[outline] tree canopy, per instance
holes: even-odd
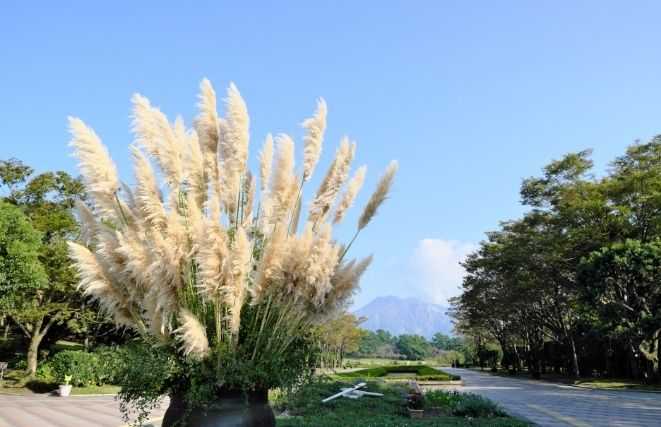
[[[453,301],[453,312],[460,330],[469,335],[483,336],[497,341],[503,352],[503,364],[515,369],[526,365],[534,376],[547,369],[579,375],[594,373],[638,377],[648,380],[659,377],[659,330],[661,272],[658,247],[661,236],[661,137],[655,137],[648,143],[631,145],[625,154],[615,159],[604,177],[596,178],[592,173],[591,150],[571,153],[545,167],[541,176],[524,179],[521,188],[522,203],[530,208],[521,218],[505,221],[498,230],[490,232],[480,246],[464,263],[466,271],[462,295]]]

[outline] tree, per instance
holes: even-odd
[[[656,359],[656,376],[661,379],[658,313],[661,309],[658,293],[658,267],[656,245],[661,236],[661,135],[647,143],[631,145],[623,156],[616,158],[606,176],[598,179],[590,175],[591,163],[589,150],[569,154],[545,167],[542,176],[525,179],[521,187],[522,203],[531,208],[520,218],[503,222],[498,230],[487,233],[487,240],[463,263],[466,270],[462,295],[453,300],[452,312],[457,322],[457,330],[467,336],[480,338],[478,350],[483,339],[497,341],[503,353],[502,364],[515,368],[524,359],[532,375],[538,376],[551,366],[558,373],[565,370],[579,376],[582,372],[641,377],[645,367],[650,378],[654,366],[648,361]],[[630,371],[621,373],[624,358],[629,358]]]
[[[3,313],[13,313],[22,305],[20,294],[30,289],[42,289],[48,280],[43,267],[39,260],[39,256],[41,248],[41,234],[33,228],[29,220],[20,209],[6,202],[0,202],[0,308]]]
[[[430,355],[432,348],[428,341],[423,337],[419,335],[415,335],[403,334],[398,337],[396,345],[398,351],[408,359],[411,360],[420,360]]]
[[[461,352],[465,346],[464,339],[458,336],[452,337],[439,332],[432,337],[431,345],[440,350],[449,351],[457,351]]]
[[[638,359],[644,354],[650,360],[656,359],[658,367],[661,362],[661,314],[658,309],[661,305],[661,239],[646,243],[628,239],[622,243],[617,243],[594,252],[583,261],[581,278],[591,301],[598,301],[597,309],[612,331],[627,341],[630,358],[630,364],[633,376],[637,376]],[[645,343],[649,349],[656,347],[656,356],[644,351]]]
[[[49,279],[39,258],[42,248],[41,234],[33,228],[29,220],[20,209],[6,202],[0,202],[0,310],[15,319],[25,314],[39,309],[39,302],[23,298],[27,294],[37,294],[43,292],[47,285]],[[39,343],[43,338],[52,324],[47,324],[43,329],[41,324],[24,326],[19,323],[28,336],[32,338],[28,350],[28,366],[33,368],[32,372],[36,372],[36,362]]]
[[[8,188],[8,195],[4,198],[5,202],[13,204],[25,214],[34,229],[40,232],[41,241],[38,250],[38,259],[45,276],[45,281],[10,288],[6,299],[13,301],[7,312],[12,320],[29,340],[27,352],[27,372],[33,376],[37,368],[39,346],[54,324],[63,322],[70,317],[72,313],[81,309],[82,301],[75,289],[76,276],[71,266],[66,244],[66,239],[76,239],[78,232],[78,225],[70,210],[82,192],[81,183],[64,172],[44,173],[29,179],[32,173],[32,169],[15,160],[0,162],[0,179]]]
[[[316,332],[318,345],[320,349],[320,363],[322,367],[329,367],[334,368],[343,366],[344,357],[348,353],[352,353],[358,350],[361,340],[365,332],[357,326],[364,320],[349,313],[344,313],[336,318],[319,326]]]
[[[396,342],[396,338],[392,336],[389,332],[381,329],[376,330],[378,331],[365,331],[362,337],[357,351],[357,355],[365,357],[395,358],[399,358],[400,356],[395,346]]]

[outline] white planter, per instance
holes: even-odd
[[[72,388],[72,385],[59,385],[59,392],[60,396],[65,397],[69,396]]]

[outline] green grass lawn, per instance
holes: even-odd
[[[399,379],[414,378],[420,381],[446,381],[459,380],[460,377],[452,375],[437,369],[421,364],[414,365],[400,365],[380,366],[336,374],[340,378],[372,378]]]
[[[661,392],[661,384],[644,384],[632,380],[624,379],[614,379],[604,378],[602,379],[597,378],[593,379],[584,379],[573,381],[573,385],[578,385],[584,387],[607,390],[621,390],[644,391],[656,391]]]
[[[400,384],[387,383],[383,381],[370,381],[364,390],[383,393],[384,397],[364,397],[357,399],[338,398],[327,403],[321,403],[322,399],[338,392],[343,387],[349,387],[354,383],[341,381],[321,381],[304,387],[291,397],[281,396],[273,402],[277,412],[286,411],[290,416],[278,416],[277,427],[298,427],[303,426],[326,427],[343,427],[348,426],[361,427],[429,426],[525,427],[530,425],[520,420],[504,416],[478,417],[471,418],[446,414],[439,412],[428,414],[430,417],[418,420],[409,418],[406,406],[406,387]]]
[[[9,370],[5,372],[4,379],[0,384],[0,394],[23,395],[46,393],[50,393],[58,389],[58,383],[48,382],[38,378],[30,380],[22,370]],[[110,394],[115,395],[121,388],[117,386],[107,385],[98,386],[94,385],[83,387],[73,387],[71,393],[73,395]]]
[[[113,395],[117,394],[120,390],[119,386],[110,385],[106,385],[100,386],[92,385],[94,386],[80,387],[73,387],[71,393],[73,395],[87,395],[102,394]]]

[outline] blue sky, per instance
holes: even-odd
[[[661,131],[661,25],[661,2],[621,2],[599,1],[379,1],[195,2],[194,6],[181,2],[4,2],[0,16],[0,158],[17,157],[40,171],[58,169],[76,172],[67,144],[66,116],[76,114],[92,126],[107,144],[125,179],[132,180],[128,159],[130,95],[140,91],[172,117],[181,113],[188,123],[193,118],[198,83],[206,75],[220,92],[233,80],[249,104],[253,154],[267,132],[287,132],[301,141],[300,121],[312,113],[316,97],[324,96],[329,106],[329,126],[321,169],[328,163],[342,134],[358,140],[357,164],[368,163],[367,191],[390,159],[399,159],[400,171],[391,199],[352,249],[355,256],[375,253],[375,261],[355,302],[359,306],[379,295],[415,296],[440,302],[453,293],[462,273],[455,263],[501,220],[520,215],[518,188],[522,178],[538,173],[543,165],[567,152],[592,147],[598,172],[637,138],[646,139]],[[342,238],[350,237],[359,209],[355,209],[337,235]],[[359,205],[369,196],[364,190]]]

